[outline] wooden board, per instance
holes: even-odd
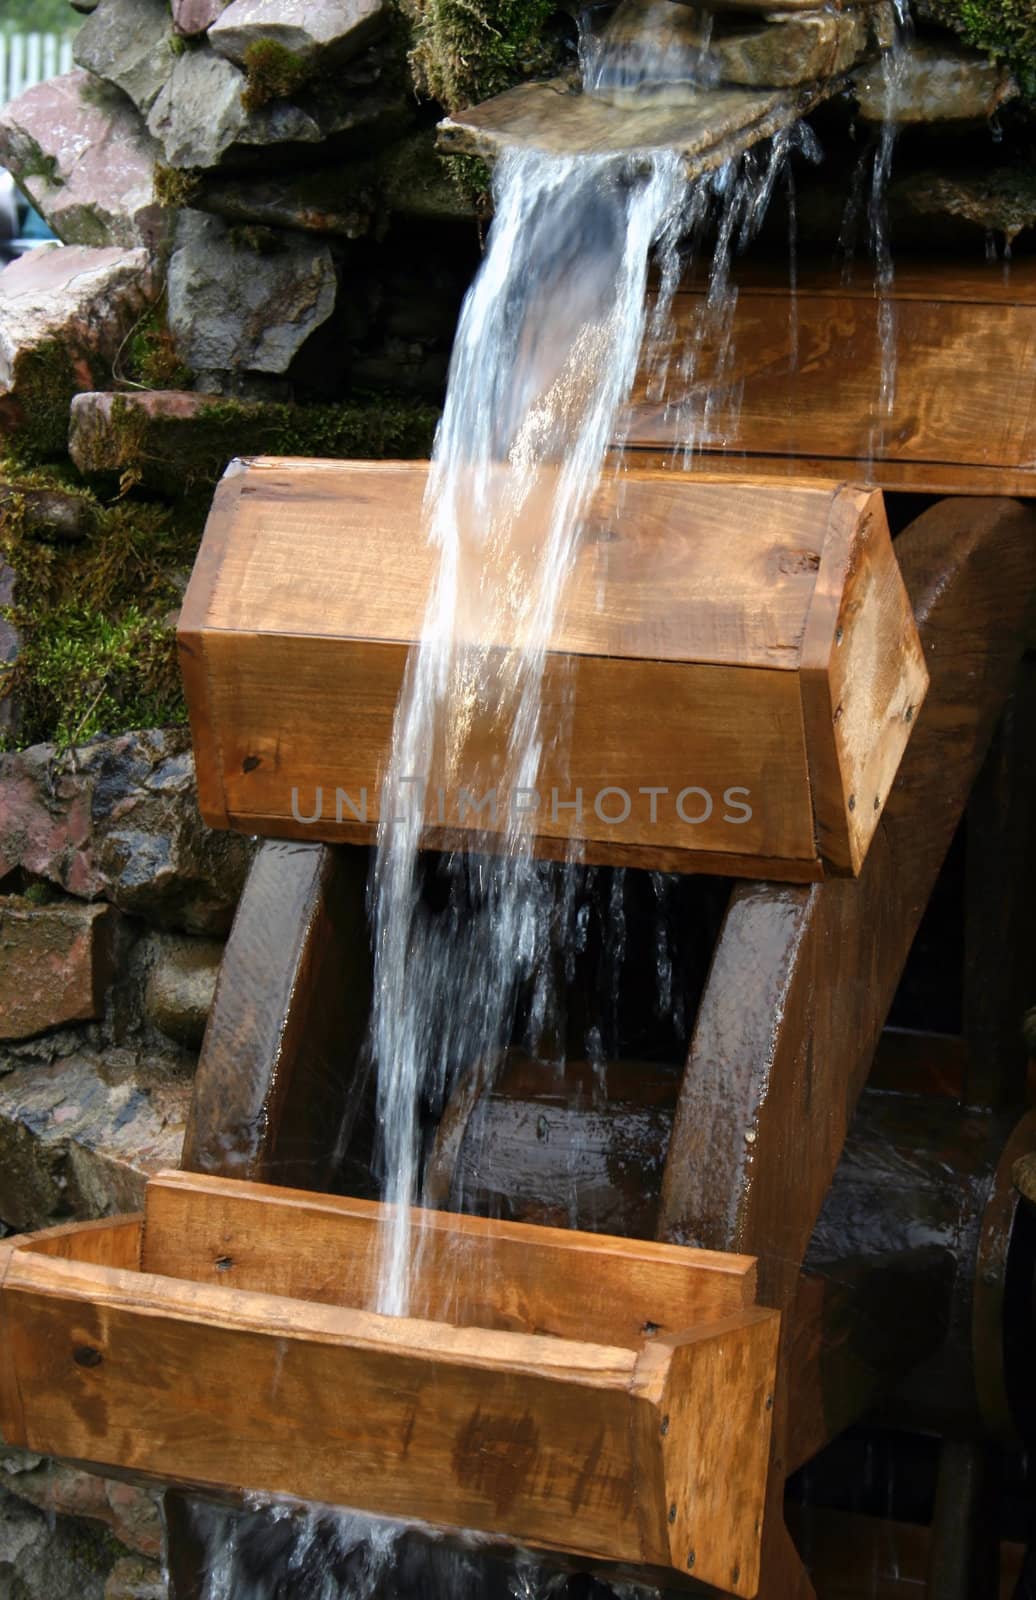
[[[545,671],[543,722],[548,734],[537,783],[536,850],[647,866],[809,880],[824,870],[858,871],[923,696],[927,677],[878,495],[841,484],[743,484],[636,470],[603,482],[565,596]],[[211,823],[276,836],[365,842],[373,838],[407,648],[418,635],[435,559],[421,532],[425,464],[259,461],[234,466],[219,491],[181,616],[180,637],[204,817]],[[426,806],[426,844],[486,843],[461,791],[484,797],[507,730],[476,725],[444,807]],[[567,742],[550,737],[564,723]]]
[[[450,1323],[578,1339],[592,1326],[599,1341],[639,1349],[649,1326],[664,1334],[740,1312],[755,1303],[754,1261],[749,1257],[679,1249],[659,1244],[413,1208],[415,1255],[414,1308],[419,1315]],[[160,1275],[286,1296],[307,1301],[363,1308],[374,1302],[379,1264],[379,1227],[385,1211],[379,1203],[167,1171],[149,1181],[142,1269]]]
[[[885,418],[880,405],[882,374],[881,305],[868,270],[860,267],[847,285],[838,269],[801,271],[793,293],[785,265],[739,269],[738,294],[729,348],[726,352],[711,436],[702,442],[703,464],[713,471],[722,456],[733,473],[790,470],[797,476],[846,474],[887,488],[935,493],[1036,494],[1036,263],[1023,258],[1010,266],[961,267],[956,261],[899,265],[889,294],[896,353],[894,404]],[[700,415],[703,398],[717,376],[717,351],[705,332],[690,388],[669,404],[649,395],[648,377],[642,372],[632,398],[627,441],[634,447],[655,452],[682,446],[688,437],[688,416]],[[674,310],[674,354],[687,351],[703,329],[704,292],[691,287],[677,295]]]
[[[751,1307],[624,1345],[380,1315],[367,1311],[147,1271],[149,1252],[170,1252],[180,1267],[193,1252],[193,1218],[167,1210],[178,1198],[236,1207],[231,1182],[167,1175],[150,1195],[139,1270],[97,1264],[96,1229],[85,1247],[85,1262],[16,1240],[0,1247],[0,1309],[5,1333],[0,1368],[0,1421],[6,1438],[30,1449],[209,1489],[285,1494],[601,1559],[688,1572],[728,1593],[749,1596],[756,1592],[779,1316]],[[272,1222],[285,1238],[323,1236],[327,1271],[337,1267],[357,1219],[343,1201],[336,1233],[333,1202],[243,1184],[238,1201],[255,1212],[249,1236]],[[497,1235],[519,1250],[524,1233],[543,1304],[548,1290],[574,1314],[587,1273],[546,1268],[551,1250],[567,1255],[566,1268],[591,1247],[584,1239],[513,1225]],[[611,1257],[624,1257],[634,1295],[646,1270],[667,1263],[690,1277],[728,1269],[685,1251],[593,1237],[607,1279]],[[432,1232],[486,1232],[477,1219],[436,1216]],[[728,1275],[744,1286],[750,1264],[734,1261]],[[664,1318],[676,1308],[663,1280],[659,1294]],[[118,1218],[110,1226],[122,1242],[133,1223]],[[285,1257],[271,1269],[283,1284]]]

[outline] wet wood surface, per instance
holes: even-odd
[[[364,1099],[363,1051],[370,1001],[370,959],[364,911],[367,851],[305,843],[264,842],[253,864],[226,949],[196,1075],[181,1164],[190,1170],[325,1189],[342,1181],[337,1154],[352,1131]]]
[[[604,480],[564,594],[547,657],[542,697],[544,726],[566,728],[566,738],[547,743],[538,775],[534,838],[547,855],[576,843],[590,859],[788,878],[859,869],[928,680],[878,494],[843,484],[730,483],[685,475],[632,471]],[[417,639],[436,559],[422,528],[425,465],[259,460],[235,469],[221,492],[190,589],[181,633],[197,761],[207,769],[202,793],[220,792],[209,819],[266,834],[369,841],[375,830],[408,643]],[[439,754],[426,780],[426,845],[469,841],[474,830],[490,846],[507,825],[506,715],[475,716],[459,747]],[[532,516],[494,562],[528,562],[542,538],[543,519]],[[496,815],[470,804],[501,784]],[[517,640],[477,635],[479,644],[509,646]]]
[[[647,1328],[666,1334],[750,1308],[755,1302],[755,1263],[750,1257],[672,1248],[654,1243],[414,1209],[414,1314],[448,1323],[580,1339],[592,1328],[598,1342],[640,1348]],[[312,1194],[189,1174],[166,1173],[149,1182],[143,1270],[189,1281],[279,1295],[302,1301],[363,1308],[376,1304],[384,1207],[375,1202]]]
[[[695,1573],[729,1593],[751,1597],[756,1589],[779,1317],[752,1307],[664,1333],[649,1326],[627,1345],[374,1313],[266,1292],[157,1274],[147,1269],[153,1211],[176,1194],[277,1212],[272,1225],[299,1242],[300,1252],[319,1212],[327,1260],[337,1263],[350,1247],[350,1208],[251,1185],[234,1192],[220,1180],[170,1175],[149,1196],[140,1271],[52,1256],[15,1240],[0,1255],[5,1342],[0,1392],[4,1435],[38,1451],[222,1491],[280,1494],[512,1539],[520,1544]],[[529,1243],[540,1305],[572,1295],[569,1324],[586,1310],[578,1298],[586,1278],[570,1269],[585,1241],[514,1226],[503,1230],[512,1244]],[[627,1262],[626,1312],[638,1292],[638,1272],[664,1264],[690,1278],[706,1267],[687,1252],[593,1237],[593,1252]],[[490,1236],[491,1224],[434,1214],[432,1232]],[[683,1309],[669,1297],[664,1271],[651,1302],[670,1328]],[[363,1404],[327,1405],[333,1395],[362,1397]],[[86,1254],[96,1255],[96,1230],[90,1231]],[[118,1218],[110,1225],[122,1239],[128,1224]]]
[[[637,379],[625,438],[637,449],[664,450],[698,439],[708,469],[722,456],[736,473],[774,468],[782,457],[795,473],[842,473],[891,488],[941,493],[1035,493],[1036,489],[1036,264],[1024,259],[1006,271],[1000,263],[961,270],[958,262],[899,263],[885,310],[870,277],[859,272],[847,286],[838,270],[803,269],[792,292],[785,268],[739,270],[738,296],[729,333],[709,324],[704,291],[679,292],[674,305],[673,356],[693,356],[693,375],[673,405],[656,393],[647,370]],[[883,316],[892,323],[895,366],[891,412],[883,409]],[[711,421],[701,421],[707,395]]]
[[[937,504],[902,535],[896,545],[932,671],[932,688],[860,878],[797,889],[744,884],[734,893],[697,1020],[675,1123],[663,1191],[659,1237],[758,1254],[762,1302],[789,1308],[797,1293],[801,1265],[914,933],[1011,686],[1019,655],[1030,632],[1036,579],[1036,515],[1014,502],[953,500]],[[769,1527],[781,1520],[779,1484],[788,1468],[785,1434],[795,1395],[780,1385]],[[766,1578],[764,1596],[783,1593]]]

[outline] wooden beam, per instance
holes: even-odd
[[[227,945],[197,1071],[182,1160],[186,1169],[316,1188],[336,1188],[343,1182],[340,1155],[364,1102],[366,1074],[362,1055],[369,1011],[370,961],[364,908],[367,851],[308,844],[263,843],[252,866]]]
[[[793,288],[783,263],[737,268],[738,296],[729,332],[712,328],[706,306],[707,285],[692,286],[675,297],[673,348],[693,355],[692,379],[676,397],[657,395],[649,370],[640,374],[623,437],[634,447],[662,453],[693,441],[707,470],[758,471],[788,471],[799,477],[837,474],[891,488],[946,494],[1036,493],[1036,264],[1023,258],[1006,273],[1000,263],[967,268],[955,261],[901,263],[884,303],[875,293],[872,273],[859,271],[847,284],[840,269],[802,269]],[[883,350],[882,317],[894,321],[895,383],[891,415],[882,416]],[[707,396],[712,424],[701,424]]]

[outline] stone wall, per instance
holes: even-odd
[[[197,812],[189,741],[183,729],[96,740],[72,753],[47,744],[5,756],[0,765],[0,1229],[6,1233],[139,1208],[148,1173],[178,1164],[194,1069],[226,936],[251,856],[250,841],[206,830]],[[28,1600],[154,1600],[163,1593],[159,1506],[154,1494],[0,1447],[0,1592]]]

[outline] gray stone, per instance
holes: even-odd
[[[96,1525],[78,1519],[52,1518],[0,1487],[0,1595],[5,1600],[103,1600],[106,1579],[114,1564],[115,1555],[107,1533]]]
[[[205,169],[213,167],[237,144],[262,145],[290,142],[318,142],[325,136],[318,121],[306,111],[280,100],[255,112],[248,112],[241,98],[247,82],[238,67],[205,47],[186,51],[176,59],[171,74],[154,101],[148,119],[148,129],[162,145],[166,163],[175,167]]]
[[[50,489],[31,489],[18,484],[0,483],[0,526],[13,520],[27,536],[44,542],[75,543],[84,540],[96,526],[99,508],[96,501],[79,492]]]
[[[985,233],[1001,233],[1009,244],[1024,230],[1036,227],[1036,174],[1030,166],[993,168],[982,171],[943,173],[929,171],[916,173],[894,185],[890,198],[902,200],[913,211],[927,217],[950,217],[971,224]]]
[[[154,201],[154,167],[160,149],[147,131],[140,116],[126,98],[83,71],[75,71],[32,88],[0,112],[0,162],[13,173],[55,233],[68,244],[159,247],[165,235],[169,215]]]
[[[168,1581],[161,1563],[134,1556],[119,1559],[108,1576],[104,1592],[104,1600],[167,1600],[169,1592]]]
[[[190,1049],[200,1048],[211,1007],[224,948],[223,942],[172,935],[155,936],[155,962],[146,989],[144,1009],[146,1019],[168,1038]]]
[[[172,0],[173,22],[175,31],[182,37],[193,37],[204,34],[224,9],[229,0]]]
[[[47,1065],[32,1061],[17,1064],[0,1079],[0,1218],[18,1231],[31,1231],[68,1218],[89,1218],[142,1209],[147,1178],[160,1169],[178,1165],[192,1090],[190,1076],[147,1064],[139,1065],[127,1050],[119,1061],[114,1051],[103,1055],[77,1054]]]
[[[48,405],[58,407],[60,390],[67,390],[68,405],[75,391],[103,387],[113,359],[127,334],[156,298],[159,286],[149,251],[136,249],[42,246],[15,261],[0,273],[0,432],[13,430],[23,423],[22,396],[41,403],[40,384],[46,380]]]
[[[117,1480],[111,1480],[65,1463],[47,1460],[27,1451],[0,1448],[0,1463],[4,1487],[21,1500],[55,1516],[83,1519],[105,1525],[122,1545],[137,1553],[135,1559],[159,1557],[163,1546],[161,1515],[157,1493]]]
[[[573,92],[563,80],[521,84],[480,105],[447,118],[439,124],[439,147],[446,152],[473,155],[493,163],[507,148],[536,149],[551,153],[636,155],[669,149],[682,158],[689,178],[722,165],[750,147],[795,122],[840,86],[840,80],[788,90],[746,88],[735,86],[689,89],[679,106],[647,105],[634,109],[616,106],[595,95]]]
[[[865,14],[855,11],[773,12],[758,20],[738,15],[711,17],[703,24],[703,13],[663,0],[624,0],[606,28],[595,90],[617,105],[682,105],[702,87],[723,82],[755,87],[789,87],[847,72],[868,48],[870,32]]]
[[[224,934],[229,928],[252,856],[253,845],[240,835],[207,829],[198,812],[189,734],[184,728],[123,735],[92,743],[63,758],[48,744],[0,757],[0,880],[18,868],[84,899],[106,899],[158,927],[198,934]]]
[[[180,215],[168,279],[169,327],[185,360],[194,371],[223,371],[237,368],[267,374],[285,374],[309,336],[329,318],[335,306],[337,278],[328,246],[304,235],[284,235],[276,252],[262,255],[235,241],[234,233],[222,219],[190,211]]]
[[[368,235],[382,198],[366,173],[330,165],[306,170],[293,169],[253,178],[236,173],[208,180],[191,201],[194,207],[220,216],[233,223],[247,223],[355,239]]]
[[[387,0],[308,0],[304,7],[288,0],[233,0],[209,31],[209,38],[216,50],[242,67],[252,46],[269,40],[290,51],[308,66],[324,56],[329,60],[344,60],[366,47],[388,22]]]
[[[1003,102],[1017,94],[1017,86],[1007,70],[978,53],[948,44],[916,44],[897,56],[859,69],[852,78],[861,118],[878,123],[890,120],[900,124],[989,119]]]
[[[102,0],[76,35],[74,57],[77,64],[120,88],[144,114],[149,111],[174,66],[172,21],[167,0]]]

